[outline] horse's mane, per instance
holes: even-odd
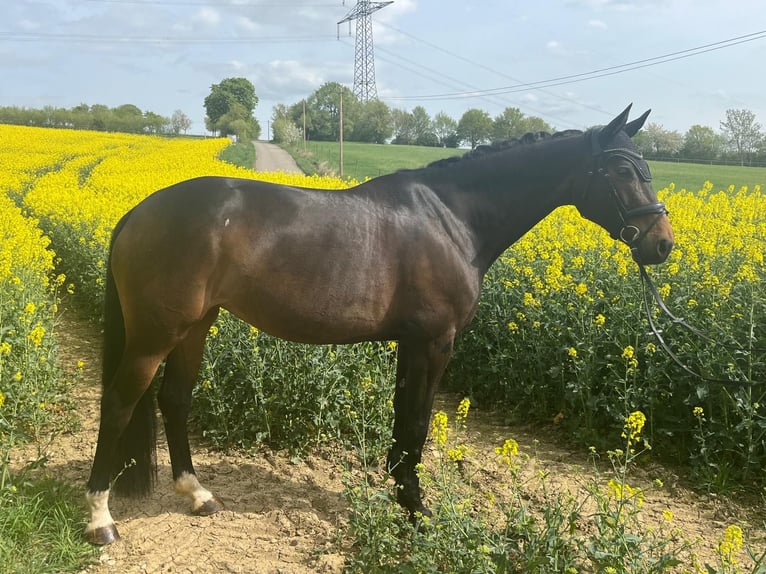
[[[432,168],[440,168],[449,167],[464,161],[468,161],[506,150],[512,148],[535,143],[544,140],[571,136],[584,133],[578,130],[565,130],[551,134],[541,131],[527,133],[519,138],[499,141],[486,145],[480,145],[460,156],[454,156],[442,159],[430,163],[425,167]]]

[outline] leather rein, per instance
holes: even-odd
[[[682,362],[676,353],[671,349],[654,321],[647,291],[648,289],[657,305],[673,324],[679,325],[694,335],[702,339],[733,350],[750,352],[759,351],[766,352],[766,348],[755,348],[745,349],[740,345],[731,345],[720,342],[672,313],[668,308],[650,277],[638,254],[638,244],[659,220],[659,216],[669,214],[663,202],[656,202],[629,209],[620,196],[606,169],[606,164],[612,157],[619,157],[631,163],[644,182],[652,181],[649,169],[641,154],[626,148],[602,149],[598,140],[598,130],[592,130],[589,134],[594,167],[588,174],[591,178],[583,197],[587,194],[597,176],[605,179],[609,186],[623,226],[616,236],[630,248],[639,269],[641,279],[645,313],[652,333],[663,350],[675,364],[688,374],[706,383],[723,385],[750,386],[766,384],[766,381],[737,380],[706,377]],[[643,230],[629,221],[633,218],[652,214],[657,215],[649,226]]]
[[[679,325],[697,337],[729,349],[751,353],[757,351],[766,351],[764,347],[753,347],[746,349],[739,345],[734,345],[723,343],[708,335],[699,329],[691,325],[682,318],[676,316],[669,310],[643,264],[638,263],[642,284],[642,291],[646,316],[652,333],[663,350],[683,371],[704,382],[721,385],[754,386],[766,384],[766,381],[758,381],[714,378],[705,376],[683,363],[677,355],[670,347],[662,335],[662,330],[658,328],[652,316],[652,312],[647,294],[647,287],[660,310],[670,319],[673,324]]]

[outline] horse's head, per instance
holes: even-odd
[[[659,202],[651,184],[651,176],[648,165],[636,148],[631,139],[642,127],[650,111],[628,123],[629,106],[605,127],[591,129],[585,133],[586,142],[591,151],[591,165],[583,192],[576,197],[574,203],[581,215],[605,228],[614,239],[619,239],[630,247],[634,258],[638,263],[649,264],[661,263],[665,261],[673,247],[674,237],[664,204]]]

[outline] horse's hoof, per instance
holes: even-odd
[[[120,536],[114,523],[109,525],[96,528],[85,532],[85,538],[89,543],[100,546],[107,545],[119,540],[120,540]]]
[[[213,497],[206,501],[199,507],[193,510],[191,514],[198,516],[208,516],[216,513],[219,511],[224,509],[224,505],[217,498]]]

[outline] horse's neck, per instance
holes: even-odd
[[[464,166],[437,168],[442,173],[435,173],[432,185],[437,194],[459,219],[467,224],[475,238],[477,253],[476,264],[485,271],[505,250],[556,208],[569,202],[569,198],[566,183],[572,172],[572,167],[553,163],[546,164],[533,156],[526,161],[514,158],[506,162],[499,151],[496,158],[491,157],[484,161],[468,160]]]

